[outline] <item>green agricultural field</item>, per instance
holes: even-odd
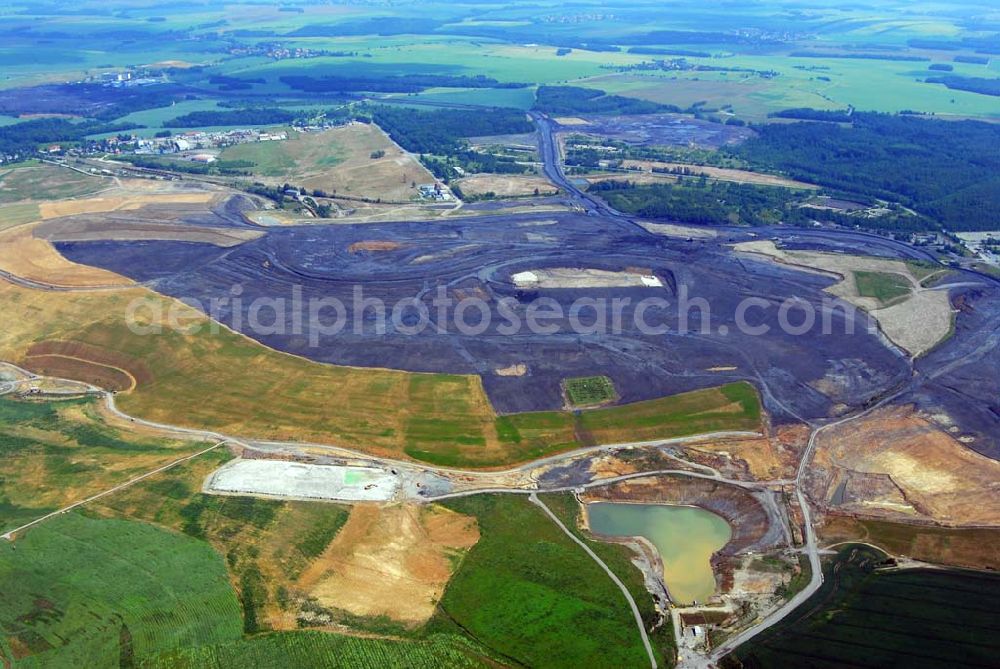
[[[622,581],[636,602],[655,651],[658,655],[658,665],[666,667],[672,666],[676,644],[671,621],[668,616],[660,626],[653,630],[653,626],[659,622],[660,616],[655,607],[653,599],[646,587],[643,574],[632,563],[636,553],[628,546],[618,543],[596,540],[579,528],[578,522],[584,511],[574,495],[567,493],[539,495],[541,499],[558,518],[580,539],[585,542]]]
[[[18,203],[0,206],[0,231],[37,220],[40,215],[38,203]]]
[[[913,287],[907,278],[897,274],[880,272],[854,271],[854,277],[858,292],[861,297],[872,297],[879,301],[883,306],[909,295]]]
[[[255,174],[271,177],[283,177],[292,175],[297,163],[296,152],[293,148],[301,143],[293,141],[269,141],[240,144],[228,147],[220,154],[221,161],[247,161],[255,164],[253,170]],[[318,163],[333,166],[341,160],[337,151],[331,146],[327,156],[318,158]]]
[[[213,646],[203,646],[165,654],[144,663],[144,669],[201,669],[205,667],[216,669],[242,669],[246,667],[294,667],[304,669],[326,669],[356,667],[377,667],[381,669],[458,669],[497,666],[496,660],[473,643],[457,635],[435,635],[424,641],[352,637],[312,631],[272,634]]]
[[[1000,651],[1000,621],[995,614],[995,603],[1000,594],[1000,577],[991,573],[916,569],[887,572],[874,571],[886,557],[884,553],[862,545],[847,545],[825,567],[826,579],[820,590],[790,616],[735,651],[722,665],[728,667],[879,667],[902,666],[918,669],[946,666],[981,667],[993,666]]]
[[[579,419],[581,428],[594,437],[596,443],[617,443],[627,441],[644,441],[726,430],[739,430],[756,431],[760,429],[761,410],[760,401],[755,388],[747,382],[737,382],[720,387],[696,391],[625,405],[581,412]]]
[[[441,611],[429,626],[449,630],[461,628],[502,656],[529,667],[577,667],[586,666],[631,667],[649,665],[636,625],[622,592],[587,554],[523,496],[484,495],[447,502],[448,508],[477,517],[482,537],[463,560],[439,604]]]
[[[941,115],[1000,117],[1000,113],[993,97],[965,91],[951,90],[942,85],[926,83],[928,63],[864,59],[795,57],[780,53],[765,55],[730,54],[726,59],[687,57],[689,63],[707,66],[778,72],[773,78],[748,75],[744,72],[686,71],[630,71],[613,74],[604,73],[571,83],[603,89],[609,93],[634,97],[685,108],[700,101],[708,110],[732,105],[732,113],[746,121],[764,121],[770,113],[788,108],[843,109],[850,105],[861,111],[895,112],[913,110]],[[950,63],[953,54],[935,53],[933,59],[953,64],[955,74],[972,77],[990,76],[980,65]]]
[[[0,606],[0,652],[7,667],[15,660],[18,667],[105,667],[130,666],[160,652],[239,639],[241,634],[240,605],[227,579],[224,561],[207,544],[136,521],[98,520],[71,513],[37,526],[15,544],[0,541],[0,582],[4,583]]]
[[[474,434],[457,424],[442,423],[433,429],[416,433],[419,439],[434,444],[434,448],[407,446],[406,451],[413,458],[445,466],[499,466],[523,462],[584,446],[664,439],[720,431],[760,431],[761,407],[757,392],[750,383],[738,382],[719,387],[700,390],[625,405],[569,411],[527,412],[496,417],[495,426],[502,450],[486,450],[476,446]],[[416,418],[416,424],[427,426],[426,422]]]
[[[214,451],[96,502],[92,509],[103,516],[144,520],[207,542],[225,558],[230,580],[240,596],[243,629],[249,633],[271,630],[295,596],[295,581],[309,564],[321,554],[347,520],[347,507],[326,503],[271,500],[247,497],[205,495],[200,492],[202,483],[209,474],[231,457],[226,451]]]
[[[108,187],[111,182],[99,177],[85,175],[75,171],[46,163],[31,162],[0,168],[0,204],[34,200],[66,199],[90,195]],[[1,222],[0,227],[5,227]]]
[[[611,379],[605,376],[592,376],[590,377],[579,377],[567,379],[563,382],[565,392],[571,404],[577,406],[585,406],[596,405],[617,399],[617,393]]]
[[[55,402],[20,401],[0,397],[0,530],[6,531],[163,465],[205,448],[207,444],[190,441],[176,441],[127,435],[103,422],[97,414],[97,400],[90,399]]]

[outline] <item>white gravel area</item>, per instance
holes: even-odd
[[[207,481],[205,487],[206,491],[233,494],[261,495],[299,499],[317,499],[343,501],[387,501],[393,498],[400,485],[399,478],[383,470],[374,468],[311,464],[274,460],[239,459],[229,463],[212,474]]]

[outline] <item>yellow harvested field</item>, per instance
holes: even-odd
[[[40,217],[44,219],[87,213],[96,213],[139,209],[145,205],[162,203],[193,204],[209,203],[219,196],[218,192],[211,191],[144,193],[133,193],[131,182],[127,188],[114,191],[106,196],[75,200],[65,200],[39,203]]]
[[[131,280],[116,273],[71,262],[63,257],[48,241],[34,237],[36,223],[12,228],[0,233],[0,270],[21,278],[50,285],[76,288],[118,286],[127,286],[133,284]]]
[[[590,125],[590,122],[584,119],[577,117],[555,117],[554,120],[561,125],[566,126],[583,126]]]
[[[924,288],[907,264],[902,261],[875,257],[805,251],[788,251],[778,248],[770,239],[737,243],[734,247],[736,251],[753,254],[808,271],[818,271],[839,280],[826,291],[870,313],[889,340],[915,357],[927,352],[951,333],[952,309],[947,292]],[[886,307],[877,298],[860,296],[854,272],[900,275],[911,284],[911,295]]]
[[[441,507],[408,504],[385,507],[370,505],[355,505],[347,522],[321,556],[304,573],[296,585],[325,607],[347,611],[353,615],[369,617],[385,616],[410,626],[415,626],[425,622],[432,616],[458,561],[480,539],[476,519]]]
[[[543,176],[522,175],[476,174],[461,179],[455,182],[464,195],[477,196],[492,193],[497,197],[520,197],[537,195],[551,195],[557,193],[558,189]]]
[[[220,157],[225,160],[248,160],[256,164],[255,177],[272,184],[291,183],[311,191],[320,190],[331,196],[397,202],[409,202],[418,196],[416,185],[432,183],[436,180],[414,156],[402,150],[376,124],[352,123],[347,125],[315,133],[291,132],[286,140],[240,145],[226,149]]]
[[[438,449],[488,455],[503,447],[499,444],[493,411],[478,376],[409,373],[394,370],[342,367],[323,364],[273,350],[224,328],[216,326],[203,314],[139,286],[110,291],[59,292],[25,288],[0,280],[0,307],[5,315],[5,327],[0,330],[0,360],[23,362],[45,342],[60,342],[59,346],[74,345],[75,357],[92,357],[97,364],[110,359],[138,380],[137,388],[117,395],[117,405],[127,413],[160,423],[215,430],[243,437],[342,445],[386,456],[407,457],[404,448],[422,438],[421,448],[431,454]],[[181,324],[193,326],[198,331],[178,331],[165,326],[160,334],[145,334],[130,327],[127,317],[131,308],[136,312],[132,325],[143,327],[166,324],[172,308],[177,310]],[[134,368],[130,361],[140,361],[145,369]]]
[[[845,510],[863,515],[902,514],[954,526],[1000,526],[1000,463],[970,450],[950,435],[908,407],[893,407],[880,410],[863,419],[849,422],[820,435],[814,460],[815,476],[813,489],[816,495],[831,500],[839,480],[848,480],[843,472],[887,477],[900,493],[883,496],[878,493],[887,486],[874,484],[879,479],[854,476],[852,480],[864,482],[857,489],[858,499],[847,500]]]

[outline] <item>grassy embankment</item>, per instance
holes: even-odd
[[[6,531],[53,511],[205,448],[208,444],[127,435],[103,422],[95,413],[95,400],[73,400],[56,403],[16,401],[0,397],[0,531]]]
[[[433,183],[434,178],[416,159],[404,153],[375,124],[352,124],[317,133],[300,133],[288,131],[288,140],[241,144],[227,148],[220,154],[220,161],[247,161],[256,165],[252,169],[254,176],[278,185],[285,182],[313,191],[318,189],[331,196],[358,198],[384,202],[406,202],[418,196],[413,184]]]
[[[822,541],[826,544],[848,541],[866,542],[878,546],[892,554],[933,563],[981,569],[1000,570],[1000,529],[990,528],[951,528],[900,523],[871,519],[858,519],[846,516],[828,516],[824,524],[819,530]]]
[[[527,666],[566,667],[595,666],[641,666],[649,664],[636,625],[622,593],[593,560],[538,509],[522,496],[477,496],[447,502],[448,508],[477,517],[482,536],[478,544],[468,553],[445,592],[437,618],[430,623],[429,629],[453,630],[462,629],[504,657]],[[618,571],[635,588],[634,573]],[[613,567],[626,569],[620,560]]]
[[[854,276],[859,296],[876,298],[883,307],[911,294],[912,287],[910,282],[906,277],[896,274],[879,272],[859,271],[854,271]]]

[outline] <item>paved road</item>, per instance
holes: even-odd
[[[545,115],[535,112],[529,112],[538,129],[540,154],[543,164],[543,172],[553,183],[567,193],[571,200],[588,214],[594,216],[601,216],[619,219],[629,219],[625,215],[613,208],[601,199],[585,192],[567,178],[562,169],[557,140],[555,136],[555,122]]]

